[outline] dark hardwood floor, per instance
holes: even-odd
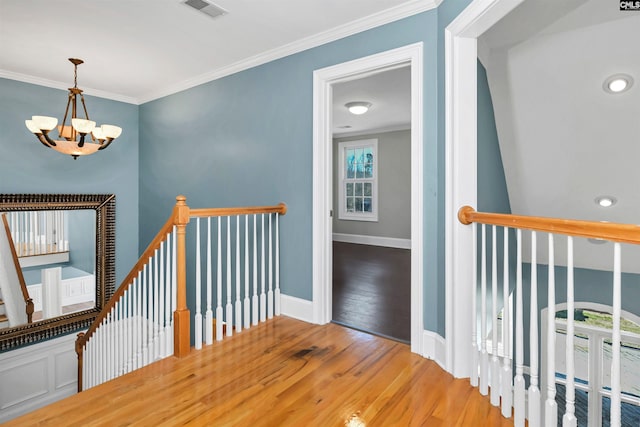
[[[411,250],[337,242],[333,242],[333,321],[340,324],[405,342],[410,342],[410,305]]]

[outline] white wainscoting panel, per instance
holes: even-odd
[[[392,238],[375,236],[359,235],[339,233],[333,233],[332,237],[334,241],[349,243],[361,244],[404,249],[411,249],[411,239]]]
[[[446,371],[446,342],[444,338],[435,332],[424,330],[423,333],[423,357],[433,360]]]
[[[4,422],[76,393],[77,385],[77,360],[74,345],[77,334],[73,333],[65,336],[7,352],[0,353],[0,423]]]
[[[281,313],[286,316],[311,323],[315,323],[313,319],[313,303],[310,301],[287,295],[281,293]]]

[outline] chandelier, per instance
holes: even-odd
[[[67,105],[62,124],[58,126],[58,121],[55,117],[41,116],[32,116],[31,120],[25,120],[26,127],[33,133],[42,144],[63,154],[70,155],[75,159],[79,156],[89,155],[106,148],[121,134],[122,129],[117,126],[104,124],[96,128],[96,122],[89,119],[82,90],[77,87],[77,67],[85,61],[74,58],[69,58],[70,62],[74,64],[74,87],[69,89]],[[84,118],[77,117],[77,99],[80,95]],[[58,139],[54,140],[49,136],[49,132],[57,127]],[[66,125],[71,108],[70,125]],[[87,134],[90,134],[90,141],[85,141]]]

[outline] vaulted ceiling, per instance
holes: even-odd
[[[479,57],[487,70],[512,212],[517,214],[640,224],[640,170],[637,165],[640,157],[640,23],[640,13],[619,11],[617,2],[597,0],[526,0],[479,40]],[[613,256],[610,244],[599,245],[582,241],[576,243],[576,262],[580,266],[611,270]],[[635,82],[627,92],[614,94],[603,90],[604,81],[610,76],[621,73],[631,75]],[[640,248],[623,250],[623,269],[640,273]],[[618,202],[611,207],[604,208],[595,203],[596,198],[605,195],[613,196]]]

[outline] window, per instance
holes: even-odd
[[[340,184],[339,191],[339,219],[346,220],[369,221],[378,221],[378,207],[377,174],[378,165],[377,156],[377,139],[369,139],[356,141],[342,142],[338,144],[340,172],[339,179]]]

